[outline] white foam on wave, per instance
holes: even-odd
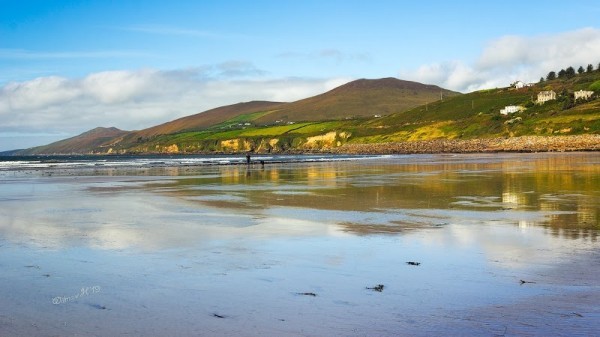
[[[46,160],[38,157],[32,157],[31,160],[14,160],[0,159],[0,170],[52,169],[83,168],[142,167],[171,167],[201,165],[225,165],[246,164],[246,159],[245,155],[238,156],[186,156],[176,157],[168,156],[162,157],[158,156],[152,157],[104,157],[100,156],[97,158],[85,157],[81,158],[75,157],[68,157],[56,159],[56,157],[50,157]],[[368,155],[362,156],[340,155],[252,155],[250,160],[254,163],[263,162],[269,163],[314,162],[325,162],[348,161],[375,159],[385,159],[392,158],[394,155]]]

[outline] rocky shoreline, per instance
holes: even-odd
[[[585,151],[600,151],[600,135],[593,134],[589,135],[557,136],[528,136],[505,138],[471,139],[467,140],[449,139],[440,139],[424,141],[366,144],[345,144],[331,151],[335,153],[346,154],[408,154],[431,153],[478,153],[501,152],[562,152]]]
[[[247,153],[258,154],[287,154],[291,155],[314,154],[349,154],[353,155],[402,154],[468,153],[522,152],[528,153],[533,152],[555,152],[600,151],[600,134],[588,134],[584,135],[558,136],[525,136],[504,138],[454,139],[438,139],[422,141],[414,141],[365,144],[347,143],[336,147],[329,143],[321,148],[299,149],[290,148],[271,151],[258,151],[245,149],[244,151],[218,151],[168,152],[159,151],[145,152],[101,153],[92,152],[88,153],[58,153],[38,154],[38,156],[75,156],[88,155],[92,156],[101,155],[172,155],[176,156],[195,155],[238,155]],[[16,156],[12,153],[6,153],[5,156]]]

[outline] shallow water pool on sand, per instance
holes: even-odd
[[[559,335],[597,335],[600,331],[600,153],[528,154],[399,156],[355,161],[224,166],[162,167],[146,170],[52,169],[2,172],[0,185],[0,336],[116,336],[127,335],[234,336],[300,336]]]

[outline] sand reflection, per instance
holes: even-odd
[[[301,232],[314,233],[314,227],[298,224],[297,221],[311,221],[325,228],[318,233],[337,231],[362,235],[374,234],[400,235],[408,231],[434,228],[453,223],[455,215],[476,214],[474,221],[494,221],[523,228],[533,226],[547,227],[549,234],[572,239],[587,238],[596,241],[600,227],[600,181],[596,178],[600,173],[600,166],[595,163],[595,155],[581,154],[558,155],[547,154],[526,156],[506,155],[502,157],[409,157],[405,160],[392,159],[364,162],[349,162],[286,164],[247,167],[241,166],[186,168],[185,175],[169,167],[149,175],[103,177],[96,179],[65,178],[9,181],[2,192],[1,229],[8,238],[31,237],[45,245],[59,247],[71,244],[79,244],[108,249],[121,249],[133,246],[154,249],[193,245],[203,240],[240,234],[240,228],[251,228],[262,236],[268,233],[295,235]],[[290,226],[274,227],[269,223],[279,223],[274,218],[288,219]]]
[[[598,245],[600,198],[600,154],[505,154],[458,156],[401,156],[368,161],[196,167],[115,171],[49,176],[42,171],[27,178],[4,176],[0,188],[0,264],[3,268],[0,308],[0,333],[8,331],[18,335],[198,335],[372,335],[442,335],[448,331],[450,335],[502,335],[515,320],[546,335],[554,333],[556,318],[575,322],[592,330],[598,330]],[[83,287],[98,285],[103,292],[54,306],[52,298],[74,295]],[[383,293],[368,289],[385,283]],[[565,336],[571,331],[565,324],[559,332]]]

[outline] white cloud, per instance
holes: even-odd
[[[14,82],[10,83],[3,88],[1,92],[0,115],[11,112],[10,110],[28,109],[32,110],[49,106],[73,99],[81,94],[81,89],[73,85],[67,79],[55,76],[37,78],[33,80],[19,83]]]
[[[151,95],[160,94],[161,87],[165,80],[169,80],[168,76],[164,76],[155,70],[141,70],[136,72],[128,71],[110,71],[95,73],[88,76],[82,81],[80,87],[83,91],[84,95],[88,95],[101,103],[106,104],[124,103],[130,101],[140,99]],[[158,84],[156,80],[161,80]]]
[[[556,71],[572,66],[576,69],[580,66],[586,67],[590,63],[597,67],[597,62],[600,62],[600,29],[587,28],[558,34],[527,37],[519,36],[505,36],[490,42],[484,49],[474,64],[468,64],[458,61],[448,61],[420,66],[416,71],[402,72],[400,77],[439,85],[446,88],[464,92],[493,87],[504,87],[518,79],[529,82],[536,82],[550,71]]]
[[[114,126],[128,130],[144,128],[220,106],[253,100],[292,101],[322,93],[350,80],[346,79],[315,79],[297,78],[269,79],[248,76],[262,72],[249,63],[241,62],[228,62],[219,65],[173,71],[146,69],[131,71],[109,71],[93,73],[83,78],[71,79],[55,76],[43,77],[21,82],[11,82],[0,88],[0,131],[11,132],[37,131],[68,133],[73,135],[98,126]]]

